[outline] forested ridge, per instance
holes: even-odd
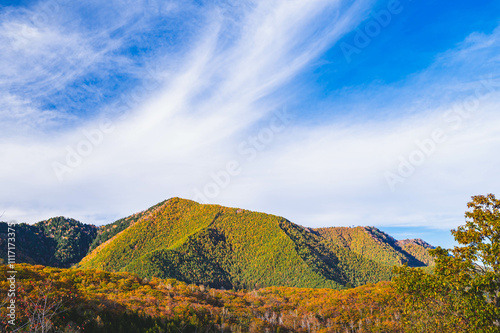
[[[429,245],[415,240],[406,240],[403,247],[388,235],[373,227],[344,228],[340,227],[313,229],[297,225],[281,217],[246,210],[215,205],[202,205],[190,200],[174,198],[161,202],[145,210],[100,227],[85,224],[70,218],[58,217],[39,222],[33,225],[22,223],[16,225],[18,247],[16,254],[18,262],[57,267],[69,267],[76,264],[84,268],[95,268],[113,271],[129,271],[144,277],[175,278],[188,283],[202,283],[212,287],[237,288],[250,288],[271,286],[322,287],[338,289],[391,279],[393,264],[409,263],[412,267],[433,264],[426,250]],[[6,247],[7,223],[0,223],[0,243]],[[2,254],[2,260],[6,260],[7,251]]]
[[[42,265],[16,264],[16,324],[10,325],[7,318],[9,298],[2,298],[0,332],[237,332],[450,332],[500,332],[500,200],[491,195],[473,197],[465,214],[465,224],[451,231],[459,245],[452,249],[434,248],[420,239],[399,241],[372,227],[310,229],[292,223],[281,217],[213,205],[201,205],[191,201],[173,198],[139,214],[126,228],[102,243],[80,263],[106,263],[106,270],[93,268],[58,268]],[[17,225],[21,238],[32,233],[47,242],[47,233],[53,232],[52,255],[61,264],[82,254],[63,240],[74,234],[89,248],[98,231],[94,228],[88,229],[77,221],[57,217],[32,226]],[[0,270],[0,290],[4,296],[13,288],[10,280],[12,267],[1,265]],[[120,256],[113,257],[117,248],[130,258],[124,262]],[[113,260],[106,262],[98,256],[107,256]],[[120,271],[112,272],[113,265],[118,265]],[[147,236],[148,245],[138,235]],[[131,231],[136,238],[124,237]],[[258,226],[261,231],[248,234]],[[134,251],[152,249],[135,255]],[[236,254],[242,261],[235,261]],[[255,277],[264,274],[260,280]]]
[[[338,289],[391,280],[393,264],[408,263],[412,266],[425,266],[425,264],[396,244],[396,240],[375,228],[343,228],[311,229],[300,226],[278,216],[215,205],[203,205],[186,199],[172,198],[124,220],[133,221],[128,227],[108,239],[102,237],[100,245],[94,249],[79,263],[78,267],[100,269],[110,271],[125,271],[134,273],[144,278],[174,278],[190,283],[203,284],[218,288],[249,288],[275,286],[326,288]],[[349,234],[350,243],[343,243],[336,234]],[[422,247],[425,258],[424,247],[413,242],[416,247]],[[362,247],[353,245],[363,243]]]
[[[17,262],[21,262],[59,267],[69,267],[77,263],[88,253],[90,245],[96,237],[98,228],[96,226],[85,224],[71,218],[59,217],[55,217],[37,223],[33,225],[22,223],[15,225],[16,235],[16,258]],[[8,225],[4,222],[0,222],[0,244],[2,248],[7,249],[7,231]],[[0,257],[6,263],[7,255],[7,251],[2,251]]]

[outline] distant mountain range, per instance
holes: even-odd
[[[420,239],[398,241],[374,227],[358,227],[354,228],[338,227],[313,229],[303,227],[277,216],[215,205],[205,205],[179,198],[172,198],[141,212],[100,227],[84,224],[75,220],[61,217],[53,218],[33,225],[21,224],[17,226],[17,261],[59,267],[67,267],[94,268],[107,271],[127,271],[145,278],[173,278],[190,283],[201,284],[219,288],[250,288],[272,286],[328,288],[338,289],[391,279],[393,266],[406,263],[410,266],[421,267],[434,264],[427,250],[433,247]],[[7,223],[0,223],[0,245],[6,248]],[[2,251],[3,260],[6,260],[6,251]]]
[[[55,217],[32,225],[21,223],[15,227],[16,233],[15,249],[16,259],[17,263],[27,263],[66,268],[78,263],[88,252],[90,246],[96,237],[98,232],[98,227],[82,223],[73,219],[61,217]],[[7,223],[0,221],[0,247],[5,250],[0,253],[0,259],[6,262],[7,254]]]

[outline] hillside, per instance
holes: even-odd
[[[389,235],[373,227],[357,227],[353,228],[343,227],[333,227],[329,228],[320,228],[315,230],[323,239],[324,245],[335,244],[347,248],[358,254],[377,262],[389,266],[400,265],[405,263],[412,267],[420,267],[429,265],[433,263],[432,258],[428,255],[428,251],[432,246],[421,240],[410,240],[398,241]]]
[[[474,197],[473,210],[466,212],[467,224],[451,231],[460,245],[451,250],[437,248],[430,251],[435,258],[435,265],[419,267],[393,266],[393,280],[349,288],[342,287],[379,277],[391,265],[391,260],[425,263],[430,255],[424,252],[433,247],[420,239],[397,241],[374,227],[308,229],[276,216],[213,205],[201,205],[191,201],[173,198],[141,213],[142,217],[101,245],[81,262],[83,267],[95,261],[103,267],[110,263],[97,258],[105,256],[119,258],[110,264],[123,264],[122,270],[141,273],[103,271],[99,269],[57,268],[16,263],[14,273],[9,265],[0,265],[0,290],[4,295],[15,291],[16,323],[12,323],[10,307],[1,307],[0,331],[14,331],[77,332],[230,332],[431,332],[499,332],[498,272],[497,267],[498,247],[491,246],[489,239],[477,240],[485,232],[497,241],[500,201],[495,201],[493,209],[484,203],[484,197]],[[60,225],[75,222],[60,218],[46,221],[35,226],[57,234]],[[297,288],[286,286],[263,286],[270,278],[278,284],[305,283],[309,278],[316,278],[314,288]],[[487,251],[478,255],[487,266],[479,267],[474,257],[463,258],[477,249],[478,244]],[[135,258],[124,258],[145,248],[152,249]],[[263,280],[252,285],[256,275],[245,275],[246,271],[260,274]],[[280,279],[284,272],[295,266],[285,283]],[[19,225],[20,234],[33,226]],[[233,289],[225,290],[211,287],[218,285]],[[136,238],[131,244],[123,235]],[[187,226],[199,227],[190,233]],[[148,245],[140,238],[145,238],[153,243]],[[156,276],[177,277],[183,279],[161,278]],[[322,283],[331,288],[317,288]],[[237,247],[236,240],[245,242]],[[162,235],[154,233],[166,229]]]
[[[57,267],[68,267],[79,262],[88,252],[90,245],[96,236],[97,232],[97,227],[90,225],[84,224],[73,219],[62,217],[55,217],[32,225],[21,223],[15,226],[16,234],[16,261],[34,264],[39,264]],[[3,249],[7,249],[7,223],[0,221],[0,245]],[[6,261],[7,255],[7,251],[2,251],[1,256],[2,260]]]
[[[434,247],[421,239],[408,239],[406,240],[401,240],[397,242],[397,245],[406,252],[422,263],[429,266],[435,264],[434,258],[428,255],[428,249],[433,249]]]
[[[118,220],[112,223],[105,225],[99,227],[97,234],[90,247],[89,251],[93,250],[100,245],[110,239],[136,222],[143,216],[148,214],[159,206],[160,206],[165,202],[161,202],[156,205],[146,210]]]
[[[17,266],[18,276],[18,288],[23,291],[16,300],[18,307],[17,322],[19,327],[29,322],[29,316],[35,305],[32,301],[51,291],[46,303],[50,306],[59,304],[63,306],[54,317],[48,318],[50,327],[56,332],[90,332],[99,333],[118,332],[122,333],[197,332],[252,332],[256,333],[269,332],[325,333],[330,332],[401,332],[401,313],[405,305],[390,282],[382,282],[340,291],[329,289],[303,289],[283,287],[273,287],[249,291],[219,290],[200,285],[191,285],[172,279],[142,279],[130,273],[112,273],[95,270],[63,269],[22,264]],[[7,294],[9,286],[7,269],[3,264],[0,268],[0,293]],[[0,324],[0,332],[13,331],[5,319]],[[3,318],[7,318],[8,308],[2,305],[0,312]],[[41,331],[28,327],[25,331]]]
[[[337,237],[332,228],[313,230],[296,225],[281,217],[215,205],[202,205],[195,202],[178,198],[172,198],[136,215],[115,222],[116,227],[110,227],[107,236],[113,235],[110,231],[129,225],[109,238],[101,237],[100,244],[79,263],[80,268],[96,268],[109,271],[128,271],[143,277],[175,278],[187,282],[227,288],[249,288],[271,286],[315,287],[342,288],[391,279],[391,259],[396,264],[406,262],[423,266],[422,262],[405,252],[398,252],[382,240],[375,240],[369,235],[370,251],[364,250],[346,236]]]

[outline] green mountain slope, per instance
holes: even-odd
[[[215,205],[202,205],[192,201],[176,198],[172,198],[141,213],[125,229],[99,245],[81,261],[80,268],[95,268],[111,271],[129,271],[143,277],[175,278],[191,283],[200,283],[216,287],[241,287],[248,288],[268,286],[321,287],[340,288],[391,279],[390,255],[380,257],[367,255],[366,251],[357,251],[341,239],[324,230],[310,230],[294,224],[281,217]],[[381,240],[379,244],[375,242],[374,248],[380,247],[376,253],[390,252],[390,247]],[[398,263],[405,262],[407,258],[400,254],[401,259]]]
[[[320,228],[315,230],[323,239],[323,243],[327,246],[335,245],[350,249],[354,252],[379,263],[389,266],[400,265],[405,263],[413,267],[419,267],[428,265],[434,263],[426,250],[433,247],[420,240],[412,240],[398,241],[387,234],[373,227],[357,227],[353,228],[345,227],[333,227],[331,228]]]
[[[90,247],[89,251],[93,250],[100,245],[112,238],[120,232],[124,230],[138,221],[142,217],[148,214],[159,206],[160,206],[166,201],[161,202],[147,210],[137,213],[125,218],[120,219],[110,224],[104,225],[98,228],[97,234]]]
[[[15,225],[16,240],[15,244],[16,248],[16,262],[23,262],[33,264],[38,264],[57,267],[68,267],[79,262],[88,252],[89,248],[97,233],[97,227],[85,224],[73,219],[62,217],[56,217],[31,225],[23,223]],[[0,221],[0,248],[7,249],[7,223]],[[7,251],[1,251],[1,257],[6,263]]]
[[[421,239],[408,239],[406,240],[402,240],[397,242],[398,246],[402,249],[407,253],[425,265],[434,265],[435,263],[433,258],[428,254],[428,250],[435,248],[429,244]]]

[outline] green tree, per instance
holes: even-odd
[[[469,210],[465,213],[466,223],[451,232],[459,245],[450,250],[443,249],[439,247],[429,252],[437,259],[433,274],[427,273],[420,269],[404,267],[395,267],[396,276],[394,280],[397,291],[405,297],[405,307],[403,313],[403,323],[408,331],[417,332],[437,331],[442,332],[500,332],[500,218],[500,201],[492,194],[485,196],[474,196],[468,204]]]

